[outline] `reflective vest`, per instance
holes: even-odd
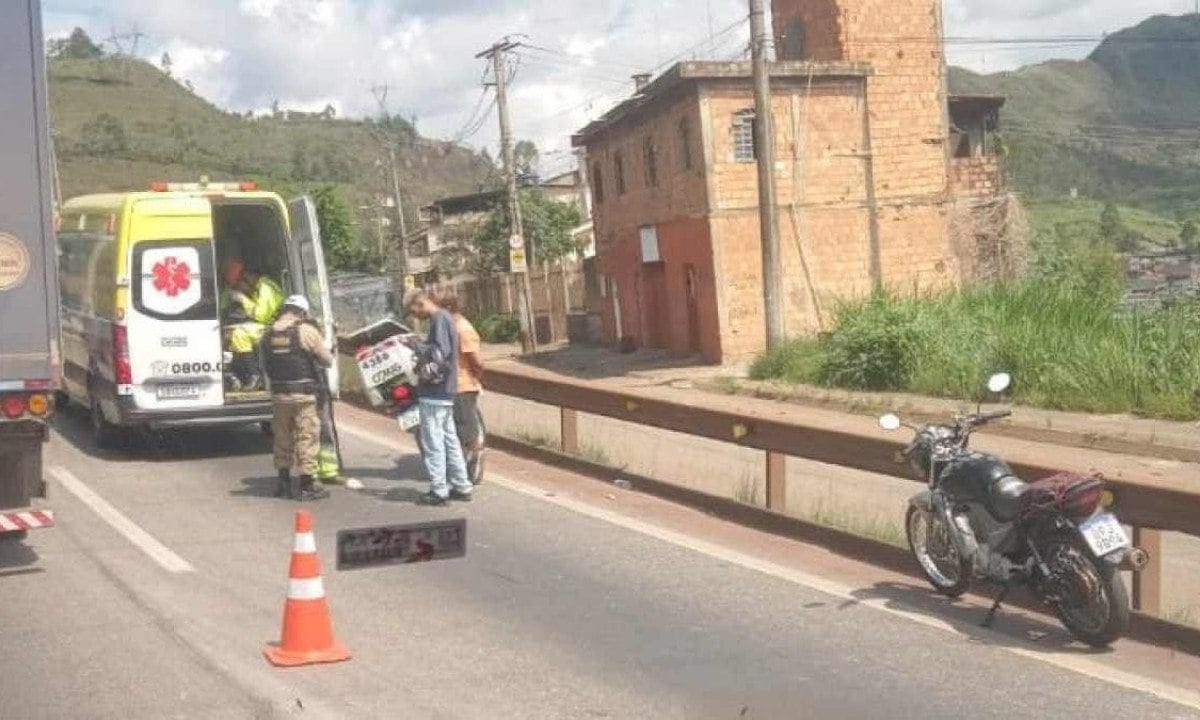
[[[266,277],[260,277],[255,287],[252,305],[247,308],[247,313],[253,321],[266,325],[273,323],[277,318],[282,308],[285,298],[282,288],[274,281]]]
[[[300,323],[282,330],[272,329],[264,346],[265,368],[271,383],[271,389],[274,394],[294,394],[315,395],[318,388],[318,380],[312,356],[302,345],[300,337]]]

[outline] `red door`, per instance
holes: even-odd
[[[699,278],[695,265],[689,264],[684,266],[688,333],[688,350],[693,353],[698,353],[702,352],[700,333],[700,324],[698,294]]]

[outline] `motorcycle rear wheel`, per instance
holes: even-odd
[[[914,506],[909,506],[906,517],[906,533],[910,550],[928,581],[938,593],[951,597],[959,597],[968,589],[972,569],[968,558],[961,557],[951,535],[953,529],[945,527],[943,522],[933,514]],[[936,533],[943,533],[938,540],[938,557],[934,557],[929,545],[931,531],[937,537]]]
[[[1130,619],[1130,605],[1127,590],[1118,568],[1112,564],[1095,558],[1082,542],[1071,537],[1053,540],[1042,555],[1053,572],[1059,575],[1059,594],[1064,595],[1055,604],[1056,611],[1063,624],[1075,638],[1095,648],[1106,648],[1127,630]]]

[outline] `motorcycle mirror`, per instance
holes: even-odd
[[[898,430],[902,427],[902,422],[898,415],[892,413],[888,413],[879,417],[878,422],[880,428],[886,431],[891,432]]]
[[[1011,386],[1012,378],[1010,374],[1006,373],[998,373],[990,377],[987,384],[989,391],[998,394],[1003,392]]]

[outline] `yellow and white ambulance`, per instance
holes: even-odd
[[[269,391],[233,392],[226,389],[225,368],[228,362],[221,267],[231,258],[239,258],[247,269],[276,281],[286,294],[302,293],[311,301],[313,319],[321,324],[331,348],[335,341],[330,294],[314,203],[304,196],[286,202],[276,193],[259,191],[253,183],[211,183],[204,180],[198,183],[154,183],[149,191],[84,196],[67,201],[61,209],[58,233],[64,391],[68,399],[90,409],[95,440],[101,445],[113,444],[124,429],[267,422],[271,416]],[[336,367],[329,371],[330,388],[337,389]]]

